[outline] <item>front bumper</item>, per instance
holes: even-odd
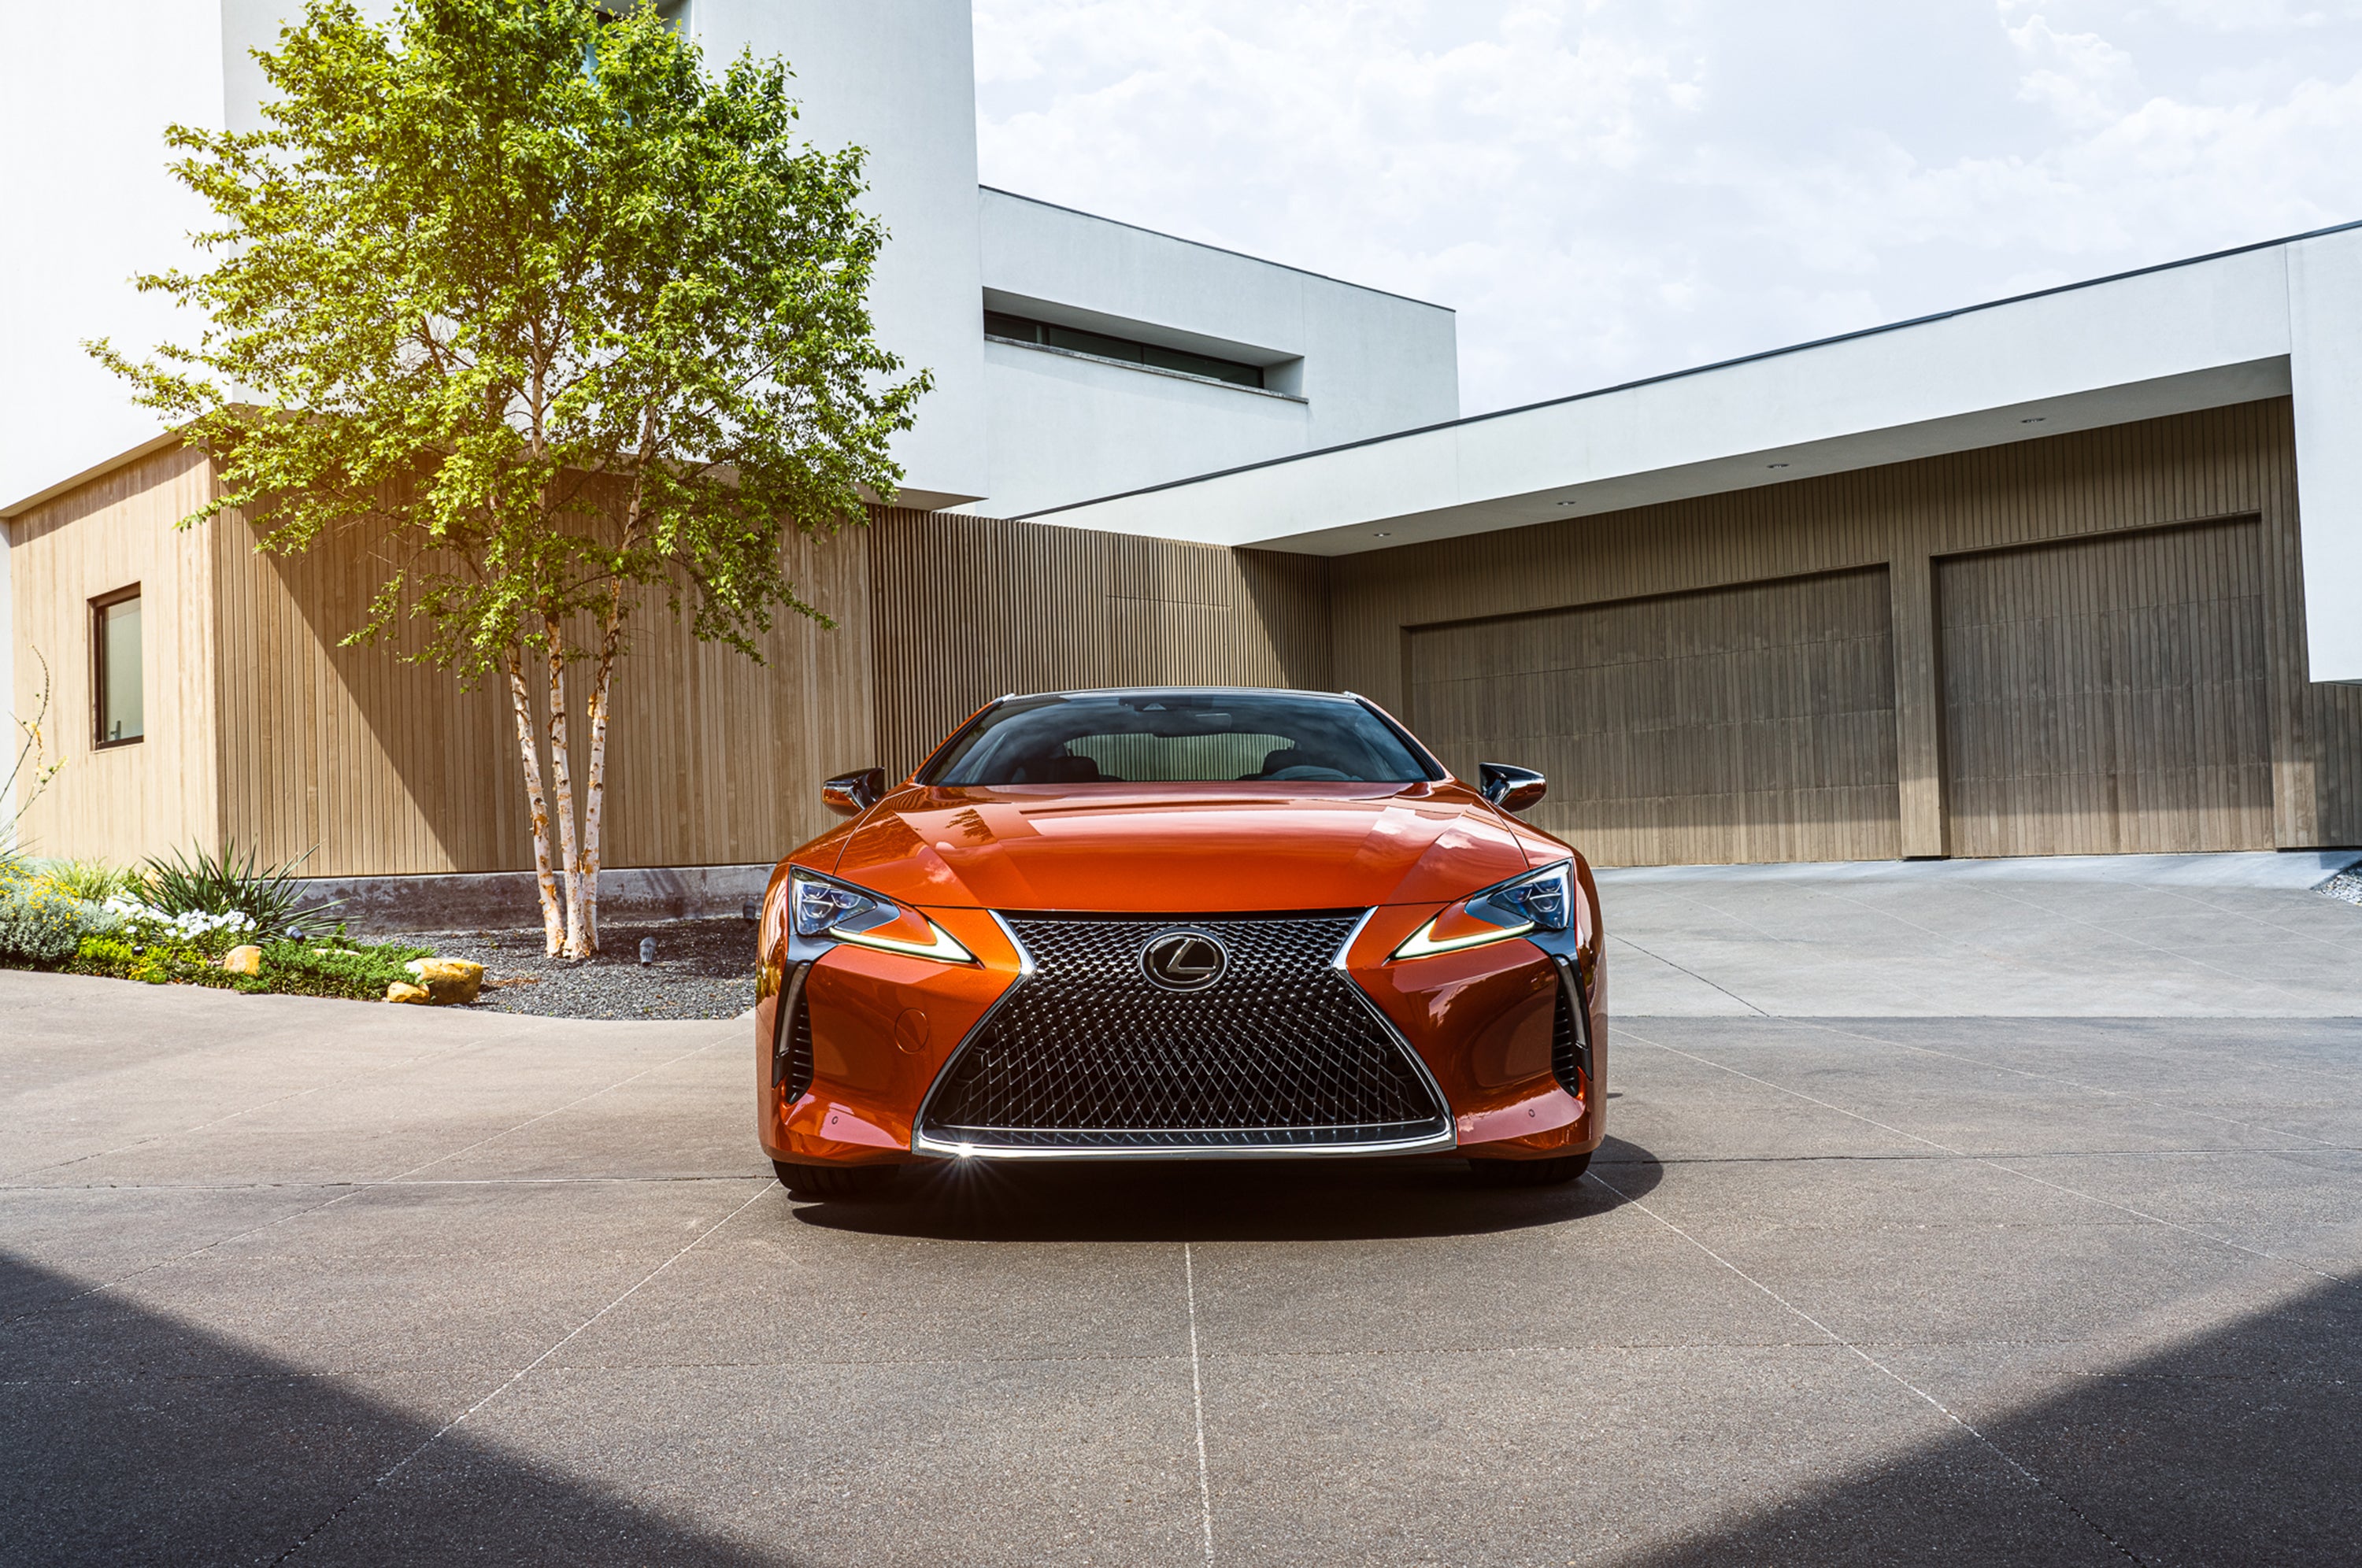
[[[1585,1153],[1600,1141],[1605,1006],[1595,945],[1552,955],[1524,938],[1399,963],[1385,959],[1433,911],[1384,906],[1371,911],[1264,917],[1098,917],[1119,932],[1074,938],[1082,922],[958,909],[927,911],[979,960],[961,966],[842,944],[767,965],[757,1013],[758,1131],[771,1157],[807,1163],[863,1164],[932,1158],[1213,1158],[1465,1154],[1513,1158]],[[1114,961],[1139,934],[1178,926],[1215,926],[1251,959],[1261,924],[1294,923],[1292,967],[1246,972],[1227,999],[1158,997],[1145,1012]]]

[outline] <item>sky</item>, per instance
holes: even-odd
[[[985,183],[1456,308],[1462,412],[1483,412],[2362,217],[2362,0],[975,0],[981,175]]]

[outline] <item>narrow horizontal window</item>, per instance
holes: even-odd
[[[1054,348],[1131,364],[1139,364],[1261,389],[1264,384],[1262,367],[987,310],[984,314],[984,333],[990,337]]]
[[[144,735],[144,699],[141,600],[137,584],[92,602],[94,691],[95,699],[95,745],[105,747],[138,741]]]

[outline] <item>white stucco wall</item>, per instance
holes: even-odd
[[[2315,680],[2362,681],[2362,233],[2349,231],[2293,243],[2286,251],[2301,544],[2311,673]]]
[[[689,26],[716,71],[745,48],[789,61],[806,136],[818,147],[862,146],[869,152],[870,206],[891,234],[874,282],[872,306],[879,339],[912,367],[933,370],[936,386],[919,406],[917,425],[896,444],[910,504],[935,504],[986,493],[985,401],[974,192],[977,181],[973,45],[968,0],[896,0],[890,5],[783,4],[778,0],[691,0]]]
[[[11,14],[10,78],[0,91],[0,130],[12,155],[0,162],[0,206],[10,239],[0,256],[0,506],[6,506],[142,443],[159,428],[78,347],[81,338],[104,335],[140,351],[174,332],[165,302],[132,292],[127,276],[191,260],[184,236],[205,222],[205,211],[164,173],[168,122],[251,129],[263,81],[248,50],[270,45],[300,6],[292,0],[90,0]],[[824,147],[858,143],[870,150],[871,204],[891,232],[872,301],[880,337],[913,367],[933,368],[938,382],[897,450],[912,490],[946,497],[982,494],[985,483],[982,372],[976,234],[973,53],[966,0],[899,0],[891,6],[784,6],[770,0],[692,0],[689,23],[717,68],[745,47],[789,60],[809,138]],[[365,12],[390,17],[393,0],[365,0]],[[58,70],[58,61],[87,61],[91,70]]]
[[[998,310],[1266,366],[1266,385],[1300,400],[1292,403],[1232,387],[1204,384],[1021,347],[987,346],[988,487],[976,511],[1006,517],[1243,463],[1452,419],[1458,414],[1455,319],[1450,310],[986,188],[977,193],[984,299]]]

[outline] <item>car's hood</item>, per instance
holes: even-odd
[[[846,838],[835,867],[816,866],[890,898],[920,905],[1113,912],[1173,912],[1358,908],[1380,903],[1443,902],[1518,873],[1529,864],[1518,837],[1472,790],[1448,782],[1405,786],[1299,783],[1109,785],[900,790],[877,805]]]

